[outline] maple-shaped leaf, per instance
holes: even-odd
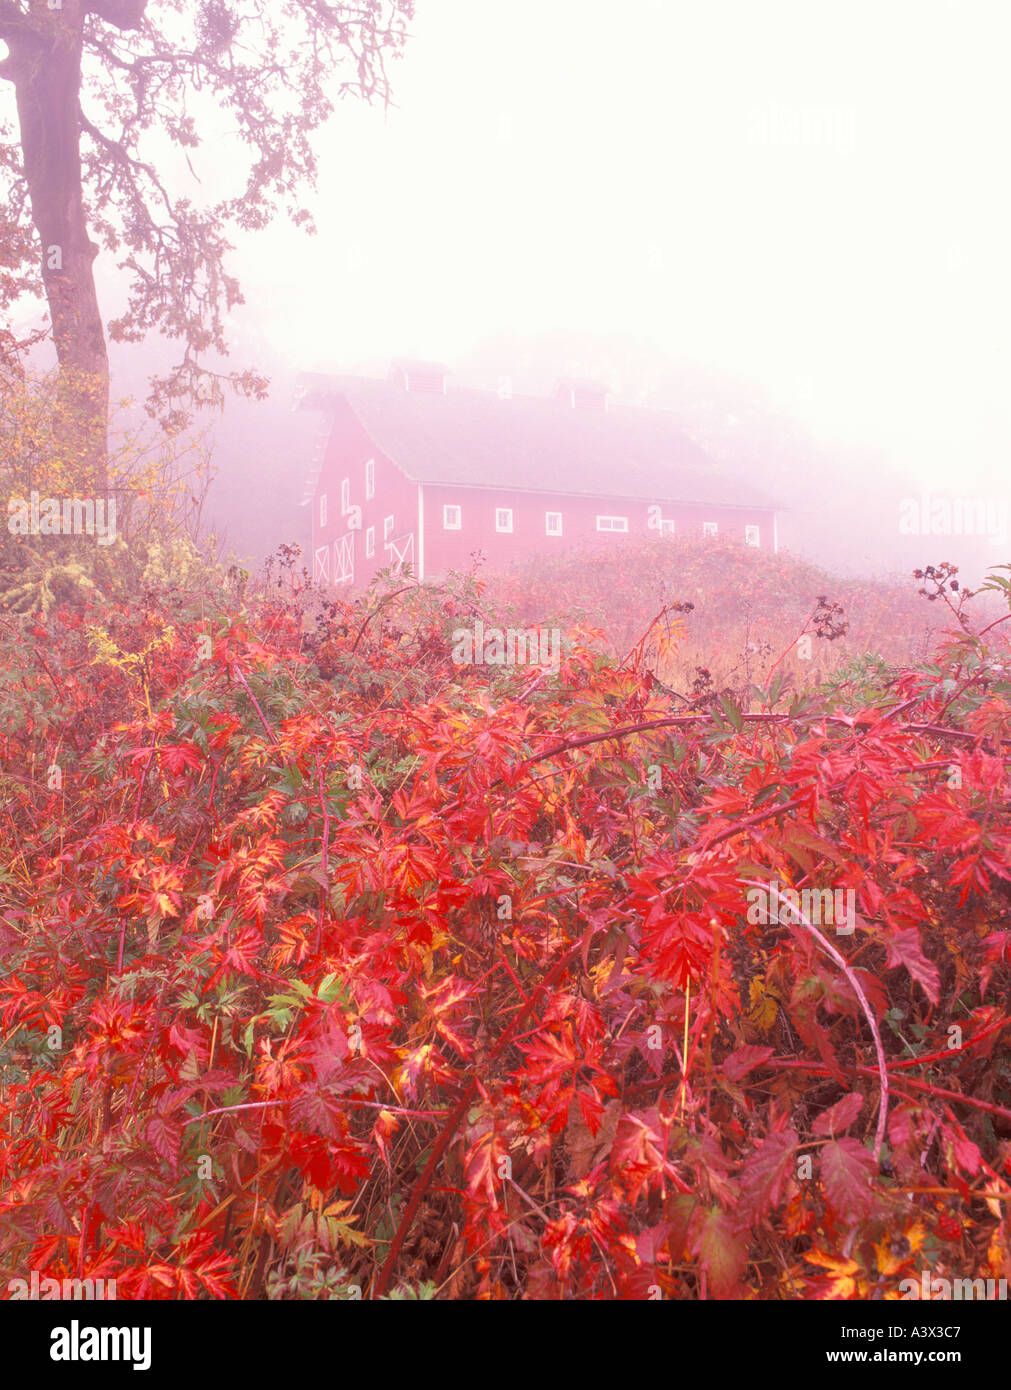
[[[927,1238],[928,1230],[924,1222],[918,1219],[897,1232],[893,1227],[879,1242],[874,1242],[875,1262],[879,1274],[893,1280],[903,1271],[911,1268],[915,1257]]]
[[[419,1081],[430,1064],[430,1060],[433,1049],[433,1044],[423,1044],[415,1048],[408,1050],[402,1062],[399,1075],[401,1083],[409,1099],[417,1099]]]
[[[863,1104],[863,1096],[858,1092],[851,1092],[819,1115],[815,1120],[812,1127],[814,1133],[820,1135],[832,1135],[844,1133],[858,1116]]]
[[[476,1200],[483,1200],[493,1207],[497,1206],[503,1191],[503,1183],[510,1171],[510,1163],[507,1144],[503,1137],[492,1128],[487,1128],[479,1137],[466,1154],[465,1169],[468,1192]]]
[[[828,1274],[818,1277],[812,1277],[808,1282],[809,1289],[816,1298],[830,1300],[848,1300],[862,1297],[866,1286],[859,1263],[849,1257],[833,1255],[814,1248],[806,1253],[804,1257],[808,1262],[826,1270]]]
[[[874,1159],[865,1147],[851,1136],[830,1141],[822,1150],[821,1169],[825,1196],[834,1213],[845,1223],[854,1224],[866,1218],[872,1207],[871,1181],[876,1171]]]
[[[133,1251],[142,1252],[148,1247],[148,1239],[146,1231],[140,1223],[128,1220],[113,1226],[109,1225],[105,1229],[106,1237],[116,1245],[121,1245]]]
[[[922,987],[929,1001],[936,1006],[940,996],[940,977],[937,967],[923,954],[919,933],[915,927],[892,932],[883,938],[888,954],[887,964],[890,969],[902,964]]]
[[[233,1273],[234,1257],[222,1252],[206,1257],[194,1270],[196,1277],[211,1297],[221,1299],[234,1299],[239,1296],[232,1279],[227,1277]]]
[[[202,762],[202,756],[200,750],[191,742],[182,744],[161,746],[160,752],[163,765],[172,775],[178,775],[188,768],[198,770]]]
[[[665,1174],[673,1174],[675,1169],[665,1158],[665,1125],[654,1107],[640,1114],[628,1112],[621,1116],[610,1153],[610,1163],[612,1171],[619,1174],[628,1187],[630,1200],[634,1202],[643,1188],[660,1182]]]
[[[716,1206],[705,1211],[698,1223],[694,1236],[693,1247],[707,1276],[710,1294],[717,1299],[730,1299],[741,1296],[740,1280],[748,1261],[748,1243],[729,1213]]]
[[[793,1173],[794,1157],[799,1141],[797,1133],[791,1127],[769,1135],[745,1161],[740,1174],[740,1182],[744,1197],[744,1206],[755,1219],[766,1215],[780,1204],[787,1182]]]

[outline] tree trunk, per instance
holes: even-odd
[[[80,147],[80,89],[84,5],[67,0],[61,9],[37,12],[19,33],[5,35],[10,53],[2,72],[15,83],[22,152],[34,223],[42,243],[42,276],[49,307],[60,373],[60,386],[55,434],[69,476],[77,487],[98,493],[107,489],[109,360],[92,267],[98,247],[90,241],[84,212]]]

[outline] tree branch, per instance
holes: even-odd
[[[85,13],[94,14],[121,31],[138,30],[143,26],[147,0],[90,0],[86,7]]]

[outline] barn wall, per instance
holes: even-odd
[[[602,497],[586,498],[565,494],[520,493],[507,488],[467,489],[457,486],[429,484],[424,485],[425,573],[427,578],[451,569],[467,570],[474,551],[483,551],[490,566],[504,565],[519,554],[550,553],[553,546],[561,550],[585,540],[610,535],[616,540],[649,533],[649,503]],[[675,534],[701,534],[704,522],[716,522],[719,535],[729,534],[744,539],[746,525],[758,525],[760,548],[771,552],[774,547],[773,512],[754,508],[692,507],[660,503],[662,518],[675,521]],[[628,532],[597,532],[597,515],[628,517]],[[461,530],[445,530],[442,511],[446,504],[461,506]],[[494,519],[498,508],[512,508],[513,532],[498,533]],[[562,513],[562,535],[558,537],[546,534],[545,512]]]
[[[530,493],[504,487],[469,487],[428,483],[420,487],[376,447],[348,403],[340,399],[334,408],[333,424],[312,503],[313,575],[332,584],[351,561],[353,577],[345,582],[348,589],[364,588],[380,569],[390,566],[400,557],[411,562],[416,575],[428,577],[471,568],[475,552],[482,552],[488,565],[501,567],[517,556],[563,550],[586,539],[610,536],[619,542],[623,537],[650,534],[650,503],[610,497],[580,497],[562,493]],[[704,522],[716,522],[719,535],[729,534],[744,539],[746,525],[758,525],[761,550],[775,549],[774,513],[766,509],[659,504],[663,519],[673,520],[676,534],[701,534]],[[342,479],[349,479],[350,505],[361,508],[361,529],[349,530],[349,517],[341,514],[340,495]],[[628,532],[597,532],[597,515],[627,517]],[[446,504],[461,507],[461,530],[445,528],[443,509]],[[562,536],[547,534],[545,516],[548,511],[562,513]],[[512,532],[496,531],[496,509],[512,509]],[[375,496],[366,499],[366,462],[371,458],[375,466]],[[366,556],[366,534],[374,527],[375,547],[373,557]],[[393,516],[392,535],[384,536],[385,519]],[[321,522],[321,498],[326,495],[326,520]]]
[[[350,547],[353,552],[354,578],[352,588],[364,588],[379,570],[391,564],[392,551],[384,535],[385,518],[393,516],[392,542],[396,542],[401,550],[413,549],[415,570],[417,574],[418,530],[418,488],[375,446],[346,402],[338,403],[313,502],[313,574],[319,577],[319,551],[325,550],[328,558],[327,580],[334,582],[335,546]],[[348,517],[341,515],[340,500],[342,479],[349,479],[350,506],[361,508],[361,530],[349,532]],[[366,499],[366,462],[371,458],[375,464],[375,494],[372,500]],[[371,559],[366,556],[366,534],[371,526],[375,533],[375,554]],[[321,496],[326,495],[326,522],[320,523]]]

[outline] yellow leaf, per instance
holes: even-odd
[[[750,1005],[748,1013],[749,1022],[756,1028],[764,1032],[769,1031],[777,1020],[779,996],[768,988],[761,977],[754,977],[749,984]]]

